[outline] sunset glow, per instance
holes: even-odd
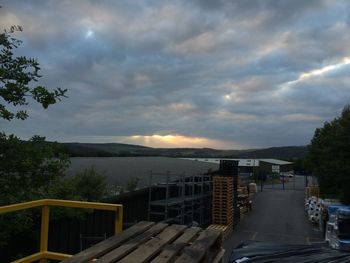
[[[27,1],[11,0],[4,3],[0,9],[0,22],[4,31],[14,25],[23,26],[23,31],[14,33],[14,37],[24,42],[15,53],[38,60],[42,77],[37,85],[67,89],[67,98],[43,111],[31,104],[19,106],[21,110],[28,110],[31,120],[24,123],[15,121],[0,121],[1,130],[9,134],[15,134],[23,139],[28,139],[35,134],[41,135],[53,141],[76,142],[100,142],[136,144],[157,147],[198,147],[246,149],[286,145],[305,145],[309,143],[315,129],[331,119],[349,102],[350,50],[348,43],[349,33],[350,1],[285,1],[281,4],[269,1],[171,1]]]
[[[180,148],[184,147],[195,148],[214,148],[229,149],[235,147],[232,142],[228,143],[223,141],[210,139],[202,137],[192,137],[180,135],[173,135],[169,134],[165,135],[153,134],[155,135],[136,135],[125,138],[124,142],[125,141],[135,144],[140,144],[145,146],[165,148],[169,147],[170,148]]]

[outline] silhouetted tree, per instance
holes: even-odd
[[[344,107],[344,108],[340,117],[336,118],[330,122],[326,122],[322,128],[317,128],[308,148],[309,152],[307,158],[312,169],[312,173],[317,176],[320,186],[321,194],[326,197],[339,197],[344,203],[350,203],[350,120],[350,106],[348,105]]]

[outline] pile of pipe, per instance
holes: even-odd
[[[311,196],[305,200],[305,210],[308,216],[309,221],[310,221],[315,224],[319,224],[321,219],[321,204],[322,200],[314,196]]]

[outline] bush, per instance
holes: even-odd
[[[321,195],[324,197],[334,197],[339,198],[345,203],[350,204],[350,121],[350,105],[344,107],[343,111],[340,117],[330,122],[326,122],[322,128],[316,129],[314,136],[308,148],[309,152],[307,157],[309,165],[312,170],[313,175],[317,176],[320,188]]]

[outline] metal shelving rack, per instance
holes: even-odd
[[[148,219],[151,221],[157,221],[172,222],[180,224],[192,224],[195,222],[202,226],[210,223],[211,219],[211,206],[212,186],[211,175],[203,174],[189,176],[184,174],[180,175],[173,175],[168,172],[164,174],[157,174],[150,172],[149,183],[149,198]],[[156,176],[160,177],[160,180],[153,180]]]

